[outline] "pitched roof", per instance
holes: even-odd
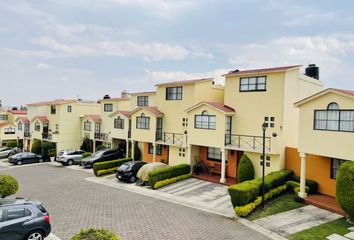
[[[354,95],[354,91],[352,90],[348,90],[340,89],[332,88],[333,90],[348,94],[353,95]]]
[[[13,126],[13,124],[11,124],[11,123],[7,121],[7,122],[0,123],[0,128],[6,126],[10,125]]]
[[[85,114],[83,118],[89,118],[95,122],[101,122],[102,120],[100,117],[100,115],[87,114],[86,116]]]
[[[227,114],[234,114],[235,112],[236,111],[232,108],[222,103],[213,102],[209,102],[203,101],[191,107],[184,111],[188,112],[199,107],[203,105],[207,105],[219,111],[223,112]]]
[[[156,91],[149,91],[151,92],[148,91],[146,92],[141,92],[129,93],[132,95],[152,95],[156,94]]]
[[[270,68],[256,69],[248,70],[244,70],[240,71],[238,70],[232,71],[226,74],[221,75],[223,76],[232,76],[245,75],[256,74],[265,73],[280,72],[284,72],[289,70],[298,68],[302,66],[303,65],[290,65],[292,66],[287,66]]]
[[[212,81],[214,79],[212,78],[202,78],[200,79],[184,80],[179,81],[175,81],[163,83],[157,84],[154,86],[161,86],[178,85],[192,85],[194,84],[208,81]]]
[[[59,99],[55,99],[57,100],[49,101],[39,102],[27,104],[27,106],[35,106],[52,105],[59,105],[75,102],[78,100],[71,100]]]
[[[143,107],[139,107],[132,111],[131,114],[132,114],[140,110],[144,110],[148,111],[153,114],[157,117],[163,117],[164,115],[165,114],[157,109],[159,108],[152,106],[141,106]]]
[[[108,101],[112,100],[117,101],[126,101],[130,100],[130,98],[122,97],[117,97],[115,98],[101,99],[97,100],[100,101]]]
[[[33,121],[37,119],[41,122],[44,123],[48,123],[49,121],[47,117],[45,116],[35,116],[34,119],[33,117],[31,121]]]
[[[16,115],[26,115],[27,114],[27,110],[8,110],[8,112],[9,112]]]
[[[129,111],[123,111],[117,110],[119,111],[116,111],[109,115],[110,117],[114,116],[119,113],[127,117],[128,118],[132,117],[131,116],[131,112]]]
[[[17,117],[15,121],[20,121],[24,123],[29,123],[30,122],[28,118],[26,117],[18,117],[18,119]]]
[[[343,95],[348,96],[352,98],[354,98],[354,91],[352,90],[348,90],[332,88],[328,88],[324,90],[316,93],[295,103],[294,102],[295,107],[298,107],[310,101],[328,93],[331,92],[337,93]]]

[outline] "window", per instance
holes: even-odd
[[[240,78],[240,92],[244,92],[259,91],[266,91],[266,76],[262,76],[258,77],[252,77]]]
[[[136,119],[136,128],[139,129],[149,129],[150,119],[150,117],[146,117],[144,113],[142,113],[140,117],[139,115]]]
[[[267,127],[274,128],[275,126],[275,117],[265,117],[265,120],[264,121]]]
[[[104,104],[104,112],[113,112],[113,104]]]
[[[70,106],[67,106],[67,112],[70,113],[72,112],[72,106],[68,105]]]
[[[354,132],[354,110],[340,110],[339,105],[336,103],[330,103],[327,108],[327,110],[315,110],[314,115],[314,130],[340,131],[341,132]]]
[[[179,156],[181,157],[185,157],[185,151],[186,153],[185,148],[179,148]]]
[[[182,126],[187,127],[188,125],[188,118],[183,118],[182,121]]]
[[[162,145],[158,144],[156,146],[156,155],[157,155],[161,156],[162,154]],[[153,144],[151,143],[149,143],[149,147],[148,152],[149,154],[153,154]]]
[[[4,114],[1,114],[0,117],[0,121],[7,121],[8,119],[8,115]]]
[[[219,148],[208,147],[207,150],[207,159],[209,160],[216,161],[220,161],[222,160],[222,156],[221,149]],[[225,153],[226,163],[227,161],[227,150]]]
[[[25,217],[25,209],[23,208],[17,208],[13,209],[8,209],[7,212],[7,216],[6,220],[8,221],[21,218]]]
[[[51,114],[56,114],[56,106],[55,105],[51,105]]]
[[[40,131],[40,123],[37,121],[36,120],[35,127],[35,131]]]
[[[178,86],[180,87],[167,87],[166,90],[166,100],[182,100],[182,86]]]
[[[95,133],[100,133],[101,131],[100,132],[101,126],[101,124],[99,123],[95,123]]]
[[[84,130],[87,131],[91,131],[91,122],[88,120],[84,122]]]
[[[232,135],[231,137],[232,131],[232,118],[231,116],[227,116],[226,119],[226,126],[225,139],[225,143],[226,145],[231,144],[231,139]]]
[[[200,129],[208,129],[215,130],[216,128],[216,116],[214,115],[209,115],[207,111],[203,111],[201,115],[195,115],[195,128]]]
[[[25,132],[29,132],[30,131],[30,127],[29,123],[24,123],[24,130]]]
[[[18,130],[21,131],[22,131],[23,127],[22,122],[18,122]]]
[[[346,161],[344,160],[333,158],[331,160],[331,167],[330,178],[332,179],[336,179],[338,174],[339,167]]]
[[[124,119],[123,119],[119,116],[115,119],[114,120],[114,128],[117,129],[124,129]]]
[[[138,96],[137,99],[137,105],[140,106],[148,106],[148,96]]]
[[[9,127],[10,128],[5,128],[4,130],[4,134],[15,134],[15,128]]]

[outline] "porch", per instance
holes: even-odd
[[[194,173],[192,177],[196,179],[202,180],[214,183],[222,184],[228,186],[229,186],[233,185],[237,183],[237,179],[233,177],[230,177],[226,176],[225,179],[226,180],[225,183],[221,183],[220,180],[220,175],[212,174],[210,174],[202,172],[202,173],[195,174]]]
[[[339,205],[336,201],[335,197],[330,196],[322,194],[312,194],[314,195],[310,195],[305,198],[305,203],[315,206],[319,208],[323,209],[336,213],[340,215],[345,216],[345,212],[341,209]]]

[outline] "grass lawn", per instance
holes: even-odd
[[[336,220],[314,227],[310,229],[305,230],[289,236],[288,239],[293,240],[303,240],[307,239],[316,240],[323,240],[330,235],[335,233],[343,236],[349,232],[348,228],[352,226],[343,218],[340,219]]]
[[[301,207],[305,206],[307,204],[295,202],[294,199],[295,198],[295,194],[291,193],[285,193],[268,202],[267,201],[263,210],[261,207],[258,208],[247,217],[248,220],[252,221],[261,218],[276,214],[282,212],[287,211]]]

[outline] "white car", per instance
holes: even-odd
[[[86,152],[82,150],[64,150],[59,152],[56,158],[56,161],[63,164],[64,165],[68,165],[70,166],[74,164],[80,164],[80,163],[82,159],[82,155]]]
[[[15,148],[14,148],[2,147],[4,148],[0,148],[0,158],[7,158],[12,155],[17,153]]]

